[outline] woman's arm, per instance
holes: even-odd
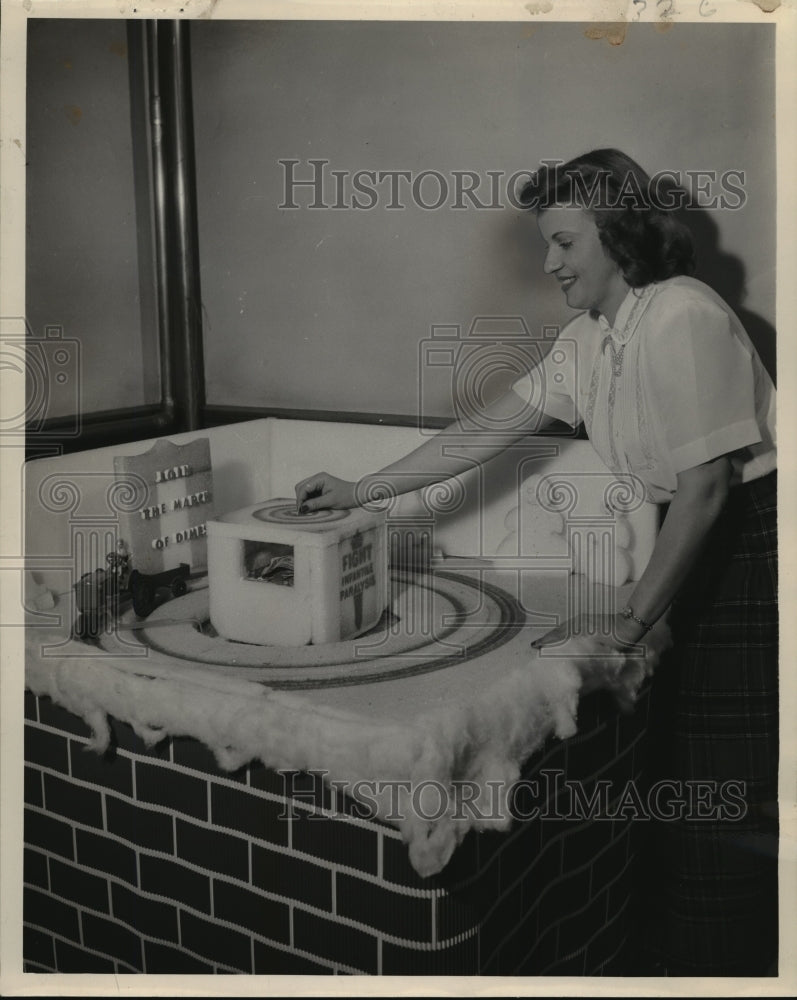
[[[727,499],[732,465],[726,455],[715,460],[679,473],[677,489],[657,538],[652,555],[628,602],[635,616],[652,625],[666,611],[697,559],[703,546]],[[615,617],[612,632],[619,646],[640,641],[646,629],[633,620],[624,618],[618,613]],[[572,622],[565,622],[533,643],[536,648],[566,639],[572,632]]]
[[[552,418],[527,406],[523,410],[522,420],[517,417],[522,404],[520,397],[511,389],[482,409],[475,418],[456,420],[407,455],[377,472],[365,476],[357,483],[346,481],[321,472],[302,480],[296,487],[297,504],[303,513],[325,508],[348,508],[356,506],[369,496],[371,488],[388,489],[396,495],[408,493],[463,473],[493,458],[523,436],[537,431],[551,422]],[[457,451],[456,455],[446,454],[448,450]],[[464,453],[473,448],[471,457]],[[502,426],[501,430],[485,429]]]
[[[725,505],[730,487],[731,463],[726,455],[678,474],[678,486],[657,539],[649,562],[628,602],[635,615],[649,624],[655,623],[667,609],[695,563],[711,529]],[[618,618],[618,635],[627,641],[634,642],[644,634],[644,629],[632,620]]]

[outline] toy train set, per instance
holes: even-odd
[[[323,510],[301,515],[289,498],[278,498],[235,510],[207,521],[205,559],[198,564],[208,571],[209,621],[216,633],[231,642],[273,646],[301,646],[340,642],[359,636],[376,626],[389,604],[387,531],[383,513],[364,510]],[[137,618],[146,620],[162,601],[187,595],[191,564],[186,561],[163,571],[161,562],[146,561],[147,550],[119,540],[115,551],[107,553],[105,566],[83,575],[74,586],[77,612],[73,632],[76,637],[95,642],[119,617],[123,602],[130,602]]]
[[[77,613],[73,628],[74,636],[84,640],[96,640],[102,631],[118,616],[119,606],[124,601],[130,598],[135,614],[140,618],[146,618],[165,597],[164,590],[173,598],[187,594],[190,566],[183,562],[176,567],[154,574],[143,573],[130,567],[130,558],[122,541],[115,552],[109,552],[106,557],[107,569],[101,567],[83,574],[74,586]]]

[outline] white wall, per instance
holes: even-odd
[[[744,170],[747,200],[744,210],[694,213],[703,261],[700,272],[738,309],[768,362],[774,353],[774,30],[769,25],[630,25],[622,45],[585,37],[584,25],[505,23],[193,22],[191,26],[208,398],[211,403],[406,414],[418,411],[419,345],[435,323],[469,325],[474,316],[522,314],[536,337],[543,323],[563,323],[571,315],[541,270],[541,247],[533,220],[514,211],[386,209],[383,202],[374,210],[281,210],[285,158],[299,159],[305,177],[310,157],[329,160],[328,170],[501,171],[532,169],[543,156],[565,158],[598,146],[619,146],[650,170]],[[446,380],[440,378],[424,401],[423,414],[450,414]]]
[[[419,347],[435,324],[469,325],[475,316],[523,314],[535,338],[544,324],[561,324],[570,317],[557,289],[541,274],[541,248],[533,220],[513,210],[438,209],[356,211],[283,211],[282,159],[326,158],[331,170],[437,170],[448,179],[457,170],[514,172],[532,167],[544,156],[568,157],[596,145],[618,145],[651,170],[738,169],[746,171],[744,210],[693,214],[704,253],[701,273],[737,308],[768,363],[774,358],[774,28],[769,25],[632,25],[622,45],[585,37],[583,25],[562,23],[250,22],[194,20],[190,25],[198,163],[200,244],[208,398],[210,403],[445,417],[451,414],[449,370],[420,370]],[[28,23],[27,316],[36,335],[53,323],[82,345],[81,406],[84,412],[157,401],[158,388],[153,305],[139,276],[139,261],[148,259],[147,233],[136,231],[125,21],[30,19]],[[74,402],[70,389],[52,400],[48,415],[66,414]],[[486,383],[488,394],[504,385],[510,373],[498,369]]]

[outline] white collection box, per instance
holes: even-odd
[[[206,522],[210,620],[216,631],[226,639],[256,644],[293,646],[338,642],[365,633],[378,623],[386,607],[388,563],[384,514],[361,510],[326,510],[304,515],[297,514],[295,502],[281,498],[236,510]]]

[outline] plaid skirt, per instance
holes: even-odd
[[[643,948],[657,965],[658,975],[773,975],[777,954],[778,605],[777,600],[777,481],[775,473],[734,489],[696,567],[679,593],[669,616],[675,644],[656,672],[651,695],[650,778],[685,803],[682,817],[651,819],[644,832],[637,908],[644,937]]]

